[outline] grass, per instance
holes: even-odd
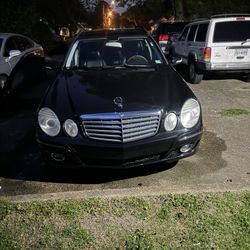
[[[242,115],[246,115],[250,113],[250,112],[244,109],[226,109],[221,112],[219,113],[223,116],[233,116]]]
[[[21,203],[15,203],[0,201],[0,249],[132,249],[250,249],[250,191],[240,193],[227,193],[192,195],[191,194],[158,196],[158,197],[103,199],[86,199],[78,201],[56,201]]]

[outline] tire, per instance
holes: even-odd
[[[245,82],[250,82],[250,74],[243,74],[240,76],[240,80],[241,80]]]
[[[188,79],[191,84],[198,84],[202,81],[204,74],[198,73],[196,67],[195,63],[194,61],[190,61],[188,65]]]

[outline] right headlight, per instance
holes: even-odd
[[[174,130],[177,124],[177,117],[175,113],[169,113],[166,117],[164,122],[164,126],[166,131],[170,131]]]
[[[59,134],[61,127],[60,122],[58,118],[54,112],[50,109],[45,107],[40,110],[38,114],[38,120],[40,128],[48,135],[51,136],[56,136]]]
[[[182,125],[186,128],[190,128],[194,127],[197,123],[199,119],[200,115],[200,106],[197,100],[193,99],[188,99],[184,104],[181,110],[181,121]]]

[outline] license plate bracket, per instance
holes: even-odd
[[[234,55],[237,57],[244,57],[248,55],[248,49],[244,48],[238,48],[240,49],[235,49]]]

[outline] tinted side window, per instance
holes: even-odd
[[[187,34],[189,29],[189,27],[186,27],[183,31],[183,32],[179,39],[181,41],[185,41],[186,39]]]
[[[15,39],[17,46],[18,50],[22,51],[21,52],[31,48],[33,46],[31,42],[27,39],[23,37],[15,37]]]
[[[192,27],[191,25],[190,31],[188,37],[187,41],[188,40],[189,41],[193,41],[194,40],[195,32],[196,34],[197,25],[193,25]]]
[[[4,57],[9,57],[9,52],[12,50],[17,50],[17,46],[16,45],[13,37],[9,38],[6,42],[4,50]]]
[[[201,24],[199,25],[196,37],[196,41],[203,42],[205,42],[207,31],[208,27],[208,23],[203,23],[205,24]]]

